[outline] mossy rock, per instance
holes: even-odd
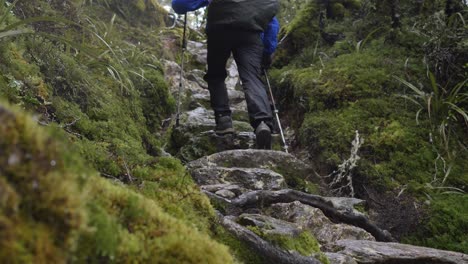
[[[79,243],[80,261],[90,261],[95,262],[104,260],[118,263],[139,262],[166,263],[232,263],[233,261],[226,247],[214,242],[208,235],[200,233],[197,229],[187,223],[170,216],[166,213],[153,201],[123,186],[113,184],[104,179],[96,178],[90,188],[90,192],[94,197],[94,201],[90,205],[90,211],[94,213],[89,226],[95,230],[83,235]]]
[[[259,215],[241,215],[241,223],[246,224],[247,228],[262,238],[276,246],[289,251],[295,251],[304,256],[313,256],[319,260],[322,264],[329,264],[330,262],[326,256],[321,252],[319,243],[315,237],[308,231],[302,231],[290,223],[275,219]],[[257,226],[253,223],[259,224]]]
[[[231,168],[231,167],[250,168],[262,168],[271,170],[280,174],[285,178],[287,185],[291,188],[310,193],[318,194],[322,192],[322,180],[316,176],[313,168],[291,155],[284,152],[251,149],[237,150],[230,150],[217,153],[199,159],[189,163],[188,166],[191,170],[203,167],[217,166]]]

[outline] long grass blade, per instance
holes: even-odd
[[[462,116],[466,124],[468,124],[468,113],[463,109],[456,105],[452,103],[448,102],[449,103],[445,103],[447,104],[455,111],[460,115]]]
[[[403,84],[411,89],[417,94],[421,97],[424,98],[426,94],[415,86],[407,81],[403,79],[396,76],[393,76],[394,78]]]
[[[416,114],[416,122],[419,126],[419,119],[420,113],[421,113],[423,109],[422,108],[418,110]]]

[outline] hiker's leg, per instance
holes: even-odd
[[[263,45],[259,33],[255,32],[239,32],[237,38],[239,41],[234,48],[233,51],[234,58],[237,64],[240,77],[245,94],[251,125],[255,128],[259,125],[261,121],[265,121],[271,128],[272,124],[272,113],[270,104],[263,81],[261,79],[261,63],[263,51]]]
[[[231,52],[231,45],[227,40],[226,33],[222,32],[210,32],[208,35],[208,52],[207,56],[208,70],[204,78],[207,82],[210,93],[210,100],[212,109],[214,110],[216,115],[230,115],[231,111],[229,105],[229,100],[227,90],[225,84],[225,80],[227,76],[226,68],[226,64]]]

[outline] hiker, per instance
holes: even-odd
[[[255,131],[258,149],[271,149],[271,134],[273,123],[273,118],[271,108],[263,82],[261,78],[262,70],[269,68],[272,62],[272,57],[277,45],[277,36],[279,29],[279,23],[275,16],[279,5],[277,0],[246,0],[242,1],[234,0],[172,0],[172,6],[176,13],[181,14],[208,6],[207,26],[206,27],[208,51],[207,59],[208,65],[207,74],[203,77],[208,84],[211,106],[214,111],[216,124],[215,132],[219,135],[233,134],[234,132],[225,80],[227,76],[226,63],[232,53],[238,67],[239,74],[245,94],[250,122]]]

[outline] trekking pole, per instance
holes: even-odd
[[[272,90],[267,73],[267,71],[268,70],[264,69],[264,72],[269,90],[269,91],[271,98],[275,115],[276,115],[276,119],[280,130],[280,134],[284,145],[284,149],[286,153],[290,153],[288,151],[288,147],[283,131],[279,117],[279,112],[277,108],[276,109],[276,104],[274,98]]]
[[[187,14],[185,14],[184,17],[184,25],[183,36],[181,57],[181,61],[180,80],[178,93],[177,100],[177,107],[176,122],[176,126],[177,128],[180,124],[180,99],[183,88],[184,83],[183,76],[184,69],[185,51],[187,45],[186,40],[187,20]]]

